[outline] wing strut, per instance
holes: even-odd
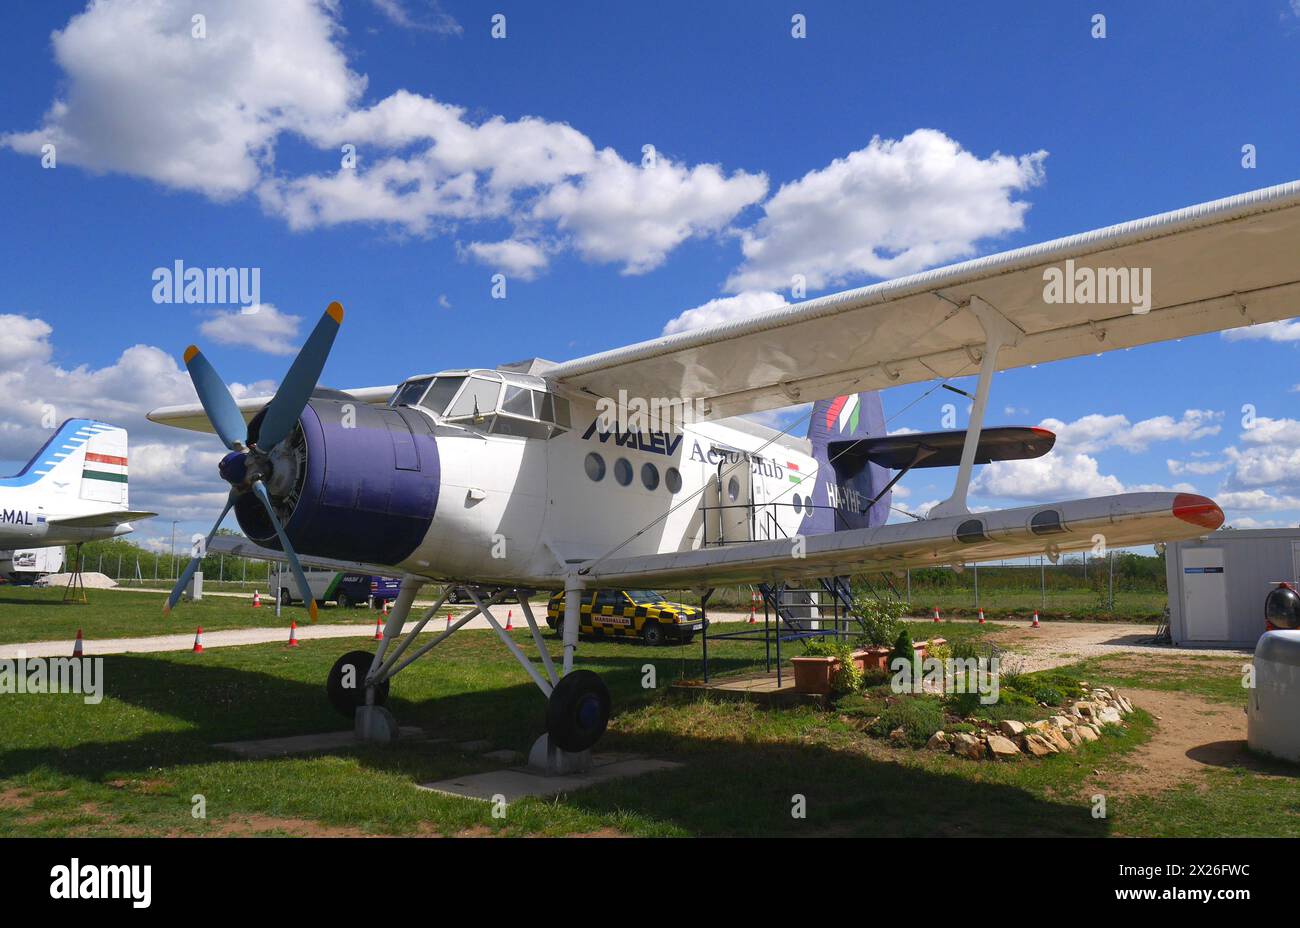
[[[965,307],[977,318],[985,334],[985,343],[980,369],[977,389],[970,415],[959,469],[952,495],[931,509],[926,518],[946,517],[968,514],[967,496],[993,374],[996,369],[996,360],[999,349],[1005,345],[1015,346],[1024,332],[995,308],[977,295],[972,295]]]

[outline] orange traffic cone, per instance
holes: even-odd
[[[383,639],[383,634],[381,626],[381,620],[377,616],[373,640],[379,641]]]
[[[985,618],[984,611],[982,608],[978,610],[978,624],[985,624]]]
[[[83,636],[82,631],[79,627],[77,631],[74,646],[73,656],[74,658],[83,656]]]
[[[296,621],[291,621],[290,638],[289,636],[288,647],[298,647],[299,645],[296,634]]]
[[[510,631],[513,630],[512,621],[512,610],[509,610],[508,613],[507,622],[505,628],[506,631]]]
[[[201,625],[196,630],[196,634],[192,651],[194,653],[202,653],[204,649],[201,641],[202,631]]]
[[[939,607],[935,606],[933,614],[933,623],[941,623],[940,612]]]
[[[448,612],[447,617],[447,629],[450,630],[452,617],[450,612]]]
[[[261,608],[261,599],[260,594],[256,589],[253,597],[252,608]]]
[[[1035,628],[1039,628],[1040,626],[1039,615],[1037,610],[1035,610],[1033,616],[1032,622],[1030,627]]]
[[[383,613],[385,617],[390,613],[391,607],[391,600],[384,600],[383,605]]]

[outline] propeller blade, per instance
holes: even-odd
[[[163,609],[164,616],[168,615],[180,599],[184,589],[189,582],[201,562],[201,558],[195,556],[188,563],[180,575]],[[238,495],[232,490],[228,495],[228,499],[221,513],[208,534],[203,550],[206,552],[208,546],[226,516],[234,505]]]
[[[267,452],[290,434],[315,388],[344,315],[341,304],[332,301],[299,352],[267,409],[259,430],[258,447]]]
[[[280,541],[281,545],[299,584],[300,590],[309,610],[311,622],[317,622],[317,607],[296,554],[276,514],[268,492],[260,479],[252,483],[252,489],[264,506]]]
[[[247,426],[243,416],[225,384],[211,364],[196,346],[192,345],[186,349],[183,357],[203,408],[219,437],[231,451],[247,443]]]

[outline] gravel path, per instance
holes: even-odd
[[[1156,626],[1148,624],[1105,622],[1046,622],[1036,629],[1027,621],[997,619],[997,624],[1014,626],[1010,629],[989,634],[988,640],[1021,659],[1026,672],[1041,670],[1075,662],[1082,659],[1120,653],[1175,655],[1217,655],[1250,657],[1252,649],[1220,649],[1182,648],[1150,643]]]

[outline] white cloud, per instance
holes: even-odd
[[[1215,500],[1225,509],[1256,511],[1276,511],[1300,509],[1300,497],[1288,495],[1280,495],[1260,489],[1242,491],[1231,491],[1221,492],[1215,495]]]
[[[743,209],[761,199],[767,191],[767,177],[738,171],[728,177],[718,165],[706,164],[688,168],[659,155],[650,165],[632,166],[608,148],[597,154],[595,167],[580,178],[556,185],[535,206],[534,217],[555,220],[559,228],[572,234],[578,252],[592,262],[624,264],[625,274],[644,273],[660,265],[668,253],[690,237],[720,231]]]
[[[1176,476],[1187,474],[1204,476],[1214,474],[1223,470],[1227,465],[1227,461],[1195,461],[1185,462],[1173,459],[1167,459],[1166,464],[1170,474]]]
[[[732,296],[713,299],[701,305],[684,311],[665,325],[662,334],[667,335],[743,319],[788,304],[782,295],[769,291],[749,291]]]
[[[128,429],[131,465],[130,500],[132,507],[157,511],[167,518],[211,520],[217,515],[226,495],[214,468],[222,449],[214,436],[185,432],[148,422],[143,415],[155,406],[197,402],[188,374],[173,356],[157,347],[139,344],[126,348],[114,362],[98,369],[83,365],[67,369],[54,361],[53,329],[41,319],[0,313],[0,332],[24,332],[25,355],[8,358],[0,367],[0,392],[8,398],[0,410],[0,460],[24,462],[51,437],[50,421],[56,426],[67,418],[97,418]],[[273,393],[273,382],[264,381],[230,385],[235,397]]]
[[[1134,453],[1144,451],[1151,443],[1176,440],[1187,442],[1218,434],[1221,430],[1219,423],[1223,415],[1220,411],[1187,409],[1177,421],[1168,415],[1153,417],[1132,424],[1125,415],[1089,414],[1069,423],[1053,418],[1044,419],[1040,425],[1057,434],[1056,447],[1087,453],[1095,453],[1108,448],[1116,447]]]
[[[436,0],[414,0],[416,7],[414,12],[401,0],[371,0],[372,4],[392,23],[404,29],[433,33],[441,35],[462,35],[464,31],[460,23],[453,17],[445,12]]]
[[[545,250],[539,245],[531,242],[515,240],[506,240],[492,243],[472,242],[464,247],[464,251],[483,264],[494,269],[524,280],[533,280],[539,272],[547,267],[549,260]]]
[[[174,189],[195,190],[220,201],[251,191],[268,166],[277,135],[344,112],[361,93],[366,81],[349,70],[337,40],[338,27],[330,4],[313,0],[223,0],[205,4],[207,37],[192,38],[192,5],[150,0],[117,0],[92,4],[51,37],[55,59],[66,75],[65,93],[51,104],[38,130],[6,135],[0,140],[20,152],[38,154],[45,143],[56,144],[58,163],[142,176]]]
[[[1090,455],[1074,452],[1061,453],[1054,450],[1043,457],[1031,460],[994,462],[984,466],[971,485],[972,492],[988,497],[1023,500],[1056,500],[1070,498],[1104,496],[1124,492],[1124,485],[1116,476],[1100,474],[1097,460]]]
[[[207,38],[191,37],[192,7],[178,0],[99,0],[53,35],[54,57],[65,74],[65,89],[49,108],[39,129],[0,136],[0,144],[37,156],[46,142],[56,144],[59,163],[133,175],[224,201],[254,192],[264,209],[297,230],[354,222],[388,225],[416,235],[447,234],[463,223],[509,223],[520,240],[544,233],[591,261],[620,264],[626,274],[655,269],[686,238],[720,232],[746,207],[766,195],[767,177],[706,164],[688,167],[661,156],[647,166],[627,162],[610,148],[600,150],[578,129],[536,117],[469,119],[462,108],[401,89],[367,107],[361,103],[368,80],[348,68],[336,0],[213,0],[205,6]],[[400,26],[455,33],[459,26],[434,3],[415,9],[410,0],[374,0],[381,13]],[[295,175],[276,163],[277,144],[288,134],[326,152],[338,170]],[[343,145],[355,146],[356,165],[343,166]]]
[[[1258,340],[1287,343],[1300,340],[1300,320],[1281,320],[1221,331],[1221,337],[1229,341],[1239,341]]]
[[[219,311],[199,325],[201,334],[221,344],[252,348],[269,354],[285,356],[296,353],[298,346],[297,340],[302,316],[281,314],[272,303],[253,304],[244,310]]]
[[[974,254],[977,241],[1022,229],[1027,204],[1012,197],[1042,181],[1044,150],[1017,157],[995,153],[983,160],[939,131],[919,128],[898,141],[874,137],[867,146],[783,186],[764,206],[764,218],[743,236],[744,262],[726,284],[730,291],[787,287],[793,275],[803,274],[809,287],[817,290],[857,277],[894,277]]]

